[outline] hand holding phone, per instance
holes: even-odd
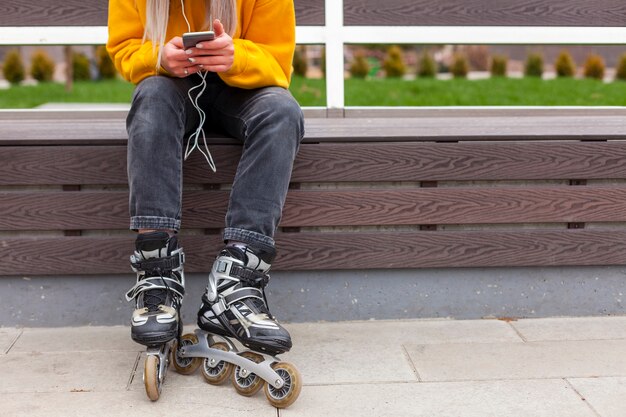
[[[215,33],[212,31],[204,31],[202,32],[190,32],[184,33],[182,37],[183,43],[185,49],[189,49],[196,46],[199,42],[211,41],[215,39]]]

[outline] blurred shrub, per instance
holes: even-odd
[[[616,70],[616,79],[619,80],[626,81],[626,54],[624,54],[620,57]]]
[[[492,77],[506,77],[507,73],[508,59],[505,55],[496,55],[492,57],[490,71]]]
[[[306,59],[306,51],[305,46],[297,46],[294,52],[293,62],[293,66],[294,74],[300,76],[305,77],[308,69],[308,65]]]
[[[525,69],[524,74],[528,77],[542,77],[543,73],[544,62],[543,58],[541,54],[533,53],[528,56],[525,65]]]
[[[574,61],[571,55],[568,50],[562,50],[558,56],[555,62],[555,70],[558,77],[573,77],[576,72],[576,66]]]
[[[51,81],[54,74],[55,64],[53,60],[48,53],[43,50],[38,50],[32,54],[30,74],[33,78],[38,81],[43,82]]]
[[[401,48],[397,46],[391,46],[387,51],[387,55],[383,63],[383,68],[387,78],[399,78],[403,76],[406,72],[406,67],[403,58],[403,53]]]
[[[469,70],[469,65],[467,57],[461,53],[456,53],[453,58],[453,61],[450,67],[450,71],[455,78],[466,78],[468,74]]]
[[[364,78],[369,74],[370,66],[364,54],[363,53],[359,53],[354,56],[354,60],[351,65],[349,70],[352,77],[359,78]]]
[[[117,72],[115,68],[114,64],[109,55],[104,45],[99,45],[96,49],[95,53],[96,57],[96,62],[100,78],[105,79],[112,79],[116,77]]]
[[[598,55],[592,54],[587,59],[584,66],[584,77],[589,78],[600,80],[604,79],[605,69],[605,65],[604,61],[602,57]]]
[[[417,75],[420,77],[430,78],[434,78],[437,73],[437,64],[431,54],[425,49],[419,60],[418,65],[418,71]]]
[[[76,80],[91,80],[90,67],[90,63],[88,58],[82,53],[78,53],[74,52],[72,57],[73,79]]]
[[[25,79],[25,70],[22,58],[18,50],[12,50],[7,53],[4,61],[3,70],[4,76],[7,81],[12,84],[18,84]]]

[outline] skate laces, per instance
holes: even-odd
[[[167,297],[167,290],[156,289],[154,290],[149,290],[144,292],[143,297],[143,305],[147,308],[149,312],[154,312],[159,310],[159,306],[165,304]]]
[[[144,272],[145,276],[159,276],[162,284],[165,288],[158,288],[147,290],[143,292],[143,305],[147,308],[149,312],[154,312],[159,310],[159,306],[167,304],[168,295],[171,291],[166,279],[164,277],[164,273],[167,275],[174,275],[173,271],[168,271],[158,267],[153,269],[148,269]],[[172,252],[170,249],[170,239],[164,247],[157,249],[159,256],[164,249],[165,255],[168,256]],[[146,256],[146,253],[142,250],[140,250],[141,257],[145,260],[152,259],[157,259],[163,256],[155,257]],[[146,252],[154,252],[154,250]]]

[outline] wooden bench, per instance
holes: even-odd
[[[436,2],[397,0],[328,0],[326,6],[320,1],[297,1],[299,41],[303,43],[325,42],[328,49],[329,102],[326,109],[305,109],[307,133],[293,172],[292,183],[277,240],[279,256],[274,267],[279,270],[312,270],[450,267],[590,265],[620,265],[626,263],[626,122],[626,109],[493,109],[360,109],[343,107],[343,86],[337,49],[350,42],[417,42],[440,25],[447,25],[436,40],[471,43],[495,34],[514,34],[514,26],[543,25],[528,28],[526,41],[553,40],[578,32],[587,33],[586,40],[626,37],[621,26],[626,7],[621,1],[544,1],[529,10],[518,1],[487,2],[440,1]],[[128,231],[125,111],[1,111],[0,116],[0,249],[3,255],[0,275],[49,275],[129,273],[128,256],[132,249],[132,233]],[[187,272],[207,271],[219,246],[229,188],[241,148],[229,138],[212,137],[209,145],[217,163],[217,174],[212,174],[198,154],[186,163],[182,240],[187,256]],[[97,26],[106,19],[106,2],[92,0],[70,7],[63,2],[47,2],[45,7],[33,0],[17,2],[0,17],[0,25],[19,33],[15,26],[22,23],[25,38],[31,28],[49,24]],[[341,6],[342,25],[337,26],[337,3]],[[566,24],[558,37],[550,28]]]

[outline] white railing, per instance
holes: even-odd
[[[344,5],[342,0],[325,0],[325,26],[300,26],[296,28],[296,41],[300,44],[320,44],[326,47],[326,70],[327,108],[344,108],[344,45],[349,44],[533,44],[609,45],[626,44],[626,27],[571,27],[459,26],[343,26]],[[37,26],[35,27],[0,27],[0,45],[82,45],[105,44],[107,37],[107,27],[47,27]]]

